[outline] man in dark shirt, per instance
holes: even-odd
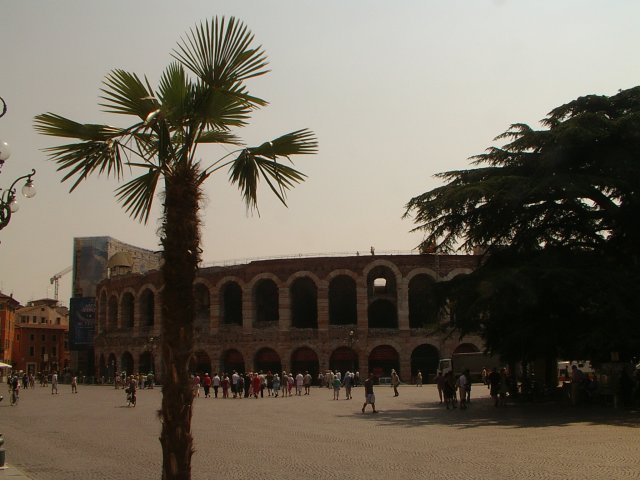
[[[499,393],[501,380],[501,376],[497,371],[497,367],[493,367],[491,372],[488,376],[487,379],[489,386],[490,391],[490,395],[494,402],[494,406],[498,407],[499,403],[498,397]]]
[[[362,413],[366,412],[365,411],[366,404],[371,404],[373,409],[373,413],[377,413],[375,406],[375,397],[373,389],[373,373],[370,372],[368,378],[364,381],[365,398],[365,402],[362,407]]]

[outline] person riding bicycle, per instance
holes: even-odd
[[[137,381],[132,374],[128,379],[125,391],[127,395],[127,400],[129,404],[135,407],[136,401]]]

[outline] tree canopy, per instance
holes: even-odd
[[[438,285],[436,291],[441,305],[448,301],[455,307],[454,326],[462,333],[477,331],[484,335],[488,348],[513,360],[557,355],[569,358],[607,358],[613,350],[630,357],[640,353],[640,306],[638,298],[640,275],[637,248],[640,236],[640,87],[635,87],[611,96],[584,96],[552,110],[541,123],[542,128],[537,130],[525,124],[514,124],[494,140],[508,140],[502,147],[491,146],[482,154],[472,157],[473,168],[437,174],[446,184],[411,199],[406,206],[405,216],[413,216],[417,230],[425,233],[422,246],[434,246],[439,251],[471,250],[479,245],[485,253],[481,266],[473,273]]]

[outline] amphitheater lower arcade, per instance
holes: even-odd
[[[383,255],[262,260],[241,265],[200,268],[194,287],[196,306],[195,332],[196,346],[191,365],[192,372],[309,371],[315,379],[319,372],[327,370],[358,371],[364,377],[370,370],[377,376],[388,376],[394,368],[404,382],[413,382],[419,369],[426,380],[435,374],[439,358],[461,351],[476,351],[482,348],[481,338],[473,336],[460,339],[443,328],[450,320],[446,312],[430,314],[431,291],[435,283],[471,272],[478,265],[479,257],[470,255],[421,254],[417,255]],[[143,274],[129,274],[120,266],[114,267],[109,278],[102,281],[97,288],[97,320],[95,343],[97,375],[107,378],[120,371],[158,374],[161,370],[159,363],[160,324],[162,277],[158,271]]]

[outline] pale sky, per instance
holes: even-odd
[[[0,173],[0,188],[7,188],[15,178],[36,168],[37,197],[21,200],[21,207],[0,235],[0,290],[22,302],[54,296],[49,277],[71,265],[73,237],[108,235],[141,247],[158,250],[159,201],[148,226],[133,222],[114,199],[115,180],[91,178],[72,194],[41,149],[60,141],[34,133],[33,116],[50,111],[84,123],[130,124],[130,119],[101,113],[97,98],[102,81],[110,69],[119,68],[146,75],[154,87],[179,38],[196,23],[215,16],[236,16],[247,25],[268,55],[272,72],[249,83],[250,92],[272,104],[256,113],[249,126],[238,132],[251,146],[305,126],[317,132],[320,153],[293,159],[309,179],[290,192],[286,209],[264,188],[259,195],[260,216],[247,214],[239,192],[229,186],[226,171],[204,185],[208,201],[203,211],[203,259],[207,262],[294,254],[360,252],[410,251],[421,241],[421,233],[410,233],[413,223],[400,217],[409,198],[439,185],[434,173],[469,167],[468,157],[483,152],[511,123],[524,122],[534,126],[553,108],[585,94],[609,95],[640,84],[640,63],[638,59],[640,2],[573,0],[436,0],[212,1],[145,0],[73,1],[0,0],[0,93],[10,110],[0,121],[0,138],[11,145],[12,155]],[[72,290],[70,273],[60,281],[60,299],[66,306]],[[201,160],[215,159],[226,151],[201,151]]]

